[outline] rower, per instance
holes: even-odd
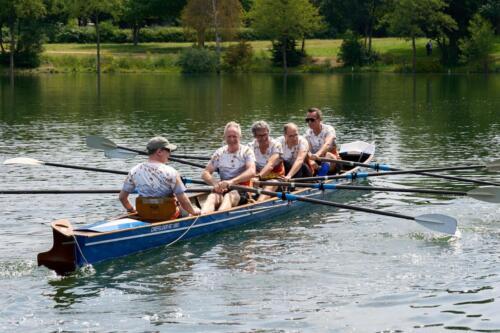
[[[282,145],[276,140],[270,137],[270,128],[267,122],[263,121],[255,121],[251,128],[252,133],[255,139],[250,143],[248,145],[254,152],[256,160],[256,173],[255,177],[259,180],[272,180],[277,178],[281,178],[285,176],[285,169],[281,157],[283,153]],[[278,186],[265,186],[263,190],[271,191],[275,191]],[[269,196],[261,194],[256,201],[263,201],[270,197]]]
[[[310,163],[317,175],[322,176],[329,174],[336,173],[336,163],[320,162],[320,158],[340,159],[339,155],[336,148],[336,133],[334,127],[326,124],[322,123],[322,112],[319,108],[311,107],[308,111],[305,120],[309,127],[304,136],[308,142],[310,151],[308,155],[311,161]]]
[[[308,163],[308,157],[309,145],[306,139],[298,134],[299,132],[297,125],[293,123],[288,123],[283,127],[284,135],[277,140],[282,145],[283,151],[282,158],[284,162],[285,170],[285,175],[284,180],[288,181],[293,178],[302,177],[308,177],[312,176],[312,170]]]
[[[239,124],[235,122],[230,122],[226,124],[224,131],[224,138],[226,145],[215,151],[202,174],[202,178],[207,184],[212,185],[214,189],[214,193],[209,194],[202,207],[202,214],[218,210],[225,210],[247,202],[248,198],[248,194],[228,189],[232,185],[240,185],[249,186],[251,178],[255,176],[255,156],[252,150],[248,146],[240,144],[241,136],[241,129]],[[220,181],[216,180],[212,174],[217,170],[220,177]]]
[[[159,136],[151,139],[147,144],[148,160],[137,165],[131,169],[126,178],[121,191],[119,195],[119,199],[126,210],[130,213],[138,213],[139,216],[147,220],[159,221],[173,219],[180,217],[181,213],[178,204],[191,215],[200,215],[200,209],[193,207],[189,199],[185,193],[186,188],[181,180],[179,173],[172,167],[166,164],[171,152],[176,149],[175,145],[169,143],[166,138]],[[140,195],[136,200],[137,212],[128,200],[129,194],[135,191]]]

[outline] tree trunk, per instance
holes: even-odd
[[[287,74],[287,59],[286,54],[287,38],[284,38],[282,42],[282,51],[283,65],[284,73]]]
[[[136,21],[133,25],[133,45],[136,46],[138,45],[139,39],[139,32],[140,28],[138,23]]]
[[[413,48],[412,57],[412,72],[415,73],[416,71],[416,37],[414,36],[412,36],[412,50]]]
[[[205,31],[203,30],[198,30],[197,33],[198,47],[203,48],[204,48],[205,36]]]
[[[301,52],[303,55],[305,52],[305,35],[302,39]]]
[[[101,71],[100,54],[100,39],[99,20],[99,16],[100,15],[96,14],[95,26],[96,32],[96,43],[97,55],[97,59],[96,70],[98,75],[100,75]]]
[[[5,49],[3,43],[3,39],[2,30],[0,27],[0,49],[2,54],[5,54]]]
[[[9,26],[10,32],[10,64],[9,73],[12,79],[14,76],[14,55],[16,50],[15,43],[15,21],[16,20],[12,19]]]
[[[212,6],[213,12],[214,24],[215,40],[216,44],[217,64],[216,63],[217,68],[216,69],[217,73],[220,73],[220,64],[221,50],[220,43],[221,39],[219,35],[218,23],[217,16],[217,9],[216,0],[212,0]]]

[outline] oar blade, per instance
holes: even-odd
[[[86,143],[88,147],[92,148],[107,151],[105,150],[116,149],[117,145],[112,141],[106,138],[101,137],[92,135],[86,137]]]
[[[474,198],[474,199],[492,203],[500,203],[500,187],[492,186],[483,186],[485,187],[480,187],[467,192],[467,196]]]
[[[457,220],[452,217],[446,215],[440,214],[425,214],[414,217],[414,220],[418,223],[427,228],[431,230],[451,235],[455,235],[457,228]]]
[[[10,164],[14,164],[33,165],[42,165],[45,163],[42,161],[36,160],[36,159],[21,157],[17,158],[15,158],[9,159],[4,161],[3,164],[9,165]]]
[[[121,150],[123,149],[113,149],[109,150],[105,150],[104,155],[108,158],[128,159],[136,157],[138,155],[136,152]]]
[[[492,172],[500,172],[500,160],[496,160],[491,162],[490,162],[486,164],[486,170]]]

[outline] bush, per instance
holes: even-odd
[[[289,38],[285,40],[286,46],[286,55],[287,67],[295,67],[301,65],[302,61],[306,56],[306,54],[296,49],[296,41]],[[273,41],[272,46],[272,61],[273,65],[278,66],[283,66],[283,60],[282,49],[283,41],[279,40],[280,41]]]
[[[361,42],[358,35],[349,30],[346,33],[342,42],[338,56],[339,60],[343,62],[344,66],[360,66],[364,64],[366,52],[364,46]]]
[[[476,14],[470,22],[468,29],[471,37],[460,40],[460,49],[462,53],[461,58],[461,62],[470,64],[474,68],[482,68],[483,72],[488,72],[493,62],[491,55],[495,46],[495,40],[494,31],[492,25],[478,14]]]
[[[251,64],[253,56],[253,48],[248,42],[244,41],[240,41],[238,44],[232,45],[227,48],[224,54],[223,59],[224,68],[229,71],[237,71],[239,70],[244,71],[248,70]]]
[[[187,48],[182,51],[179,57],[177,64],[181,67],[181,71],[184,73],[199,73],[214,72],[217,68],[217,56],[215,52],[202,48],[196,48]]]

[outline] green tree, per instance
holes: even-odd
[[[492,62],[491,55],[494,49],[495,41],[494,31],[491,23],[478,14],[476,14],[470,22],[468,30],[469,30],[470,36],[461,40],[459,46],[462,53],[461,60],[466,63],[471,63],[476,62],[480,64],[485,72],[489,72],[489,66]]]
[[[90,19],[94,23],[96,34],[96,71],[99,76],[101,71],[100,48],[100,23],[105,18],[114,17],[118,17],[122,8],[123,3],[122,0],[72,0],[73,4],[73,12],[76,17],[82,17]]]
[[[138,45],[140,29],[148,24],[155,23],[161,23],[165,21],[172,21],[180,15],[180,11],[186,5],[186,0],[171,0],[167,1],[161,0],[123,0],[123,11],[121,17],[121,21],[123,22],[132,29],[133,44]]]
[[[397,35],[408,38],[412,41],[412,68],[414,73],[416,70],[416,38],[420,36],[426,36],[426,31],[442,32],[446,30],[456,29],[456,23],[449,15],[444,13],[446,5],[443,0],[394,0],[394,6],[392,10],[386,14],[385,18],[389,24],[390,30]]]
[[[479,12],[482,16],[490,20],[491,24],[492,23],[496,30],[496,35],[500,34],[500,1],[496,0],[488,0],[485,4],[480,7]]]
[[[254,5],[249,14],[252,26],[257,32],[269,38],[273,41],[277,41],[281,43],[282,47],[283,67],[285,74],[287,71],[287,41],[303,38],[306,34],[316,32],[324,28],[323,20],[318,11],[308,0],[255,0]]]
[[[32,27],[34,21],[39,19],[46,14],[46,10],[44,2],[41,0],[0,0],[0,29],[5,23],[9,30],[10,47],[9,45],[9,71],[12,78],[13,76],[15,64],[14,63],[15,54],[21,51],[32,51],[38,54],[41,50],[41,43],[38,39],[38,43],[33,44],[28,42],[27,38],[31,37],[29,34],[25,35],[26,39],[18,38],[24,30],[25,27]],[[2,46],[2,52],[5,52],[3,45]]]

